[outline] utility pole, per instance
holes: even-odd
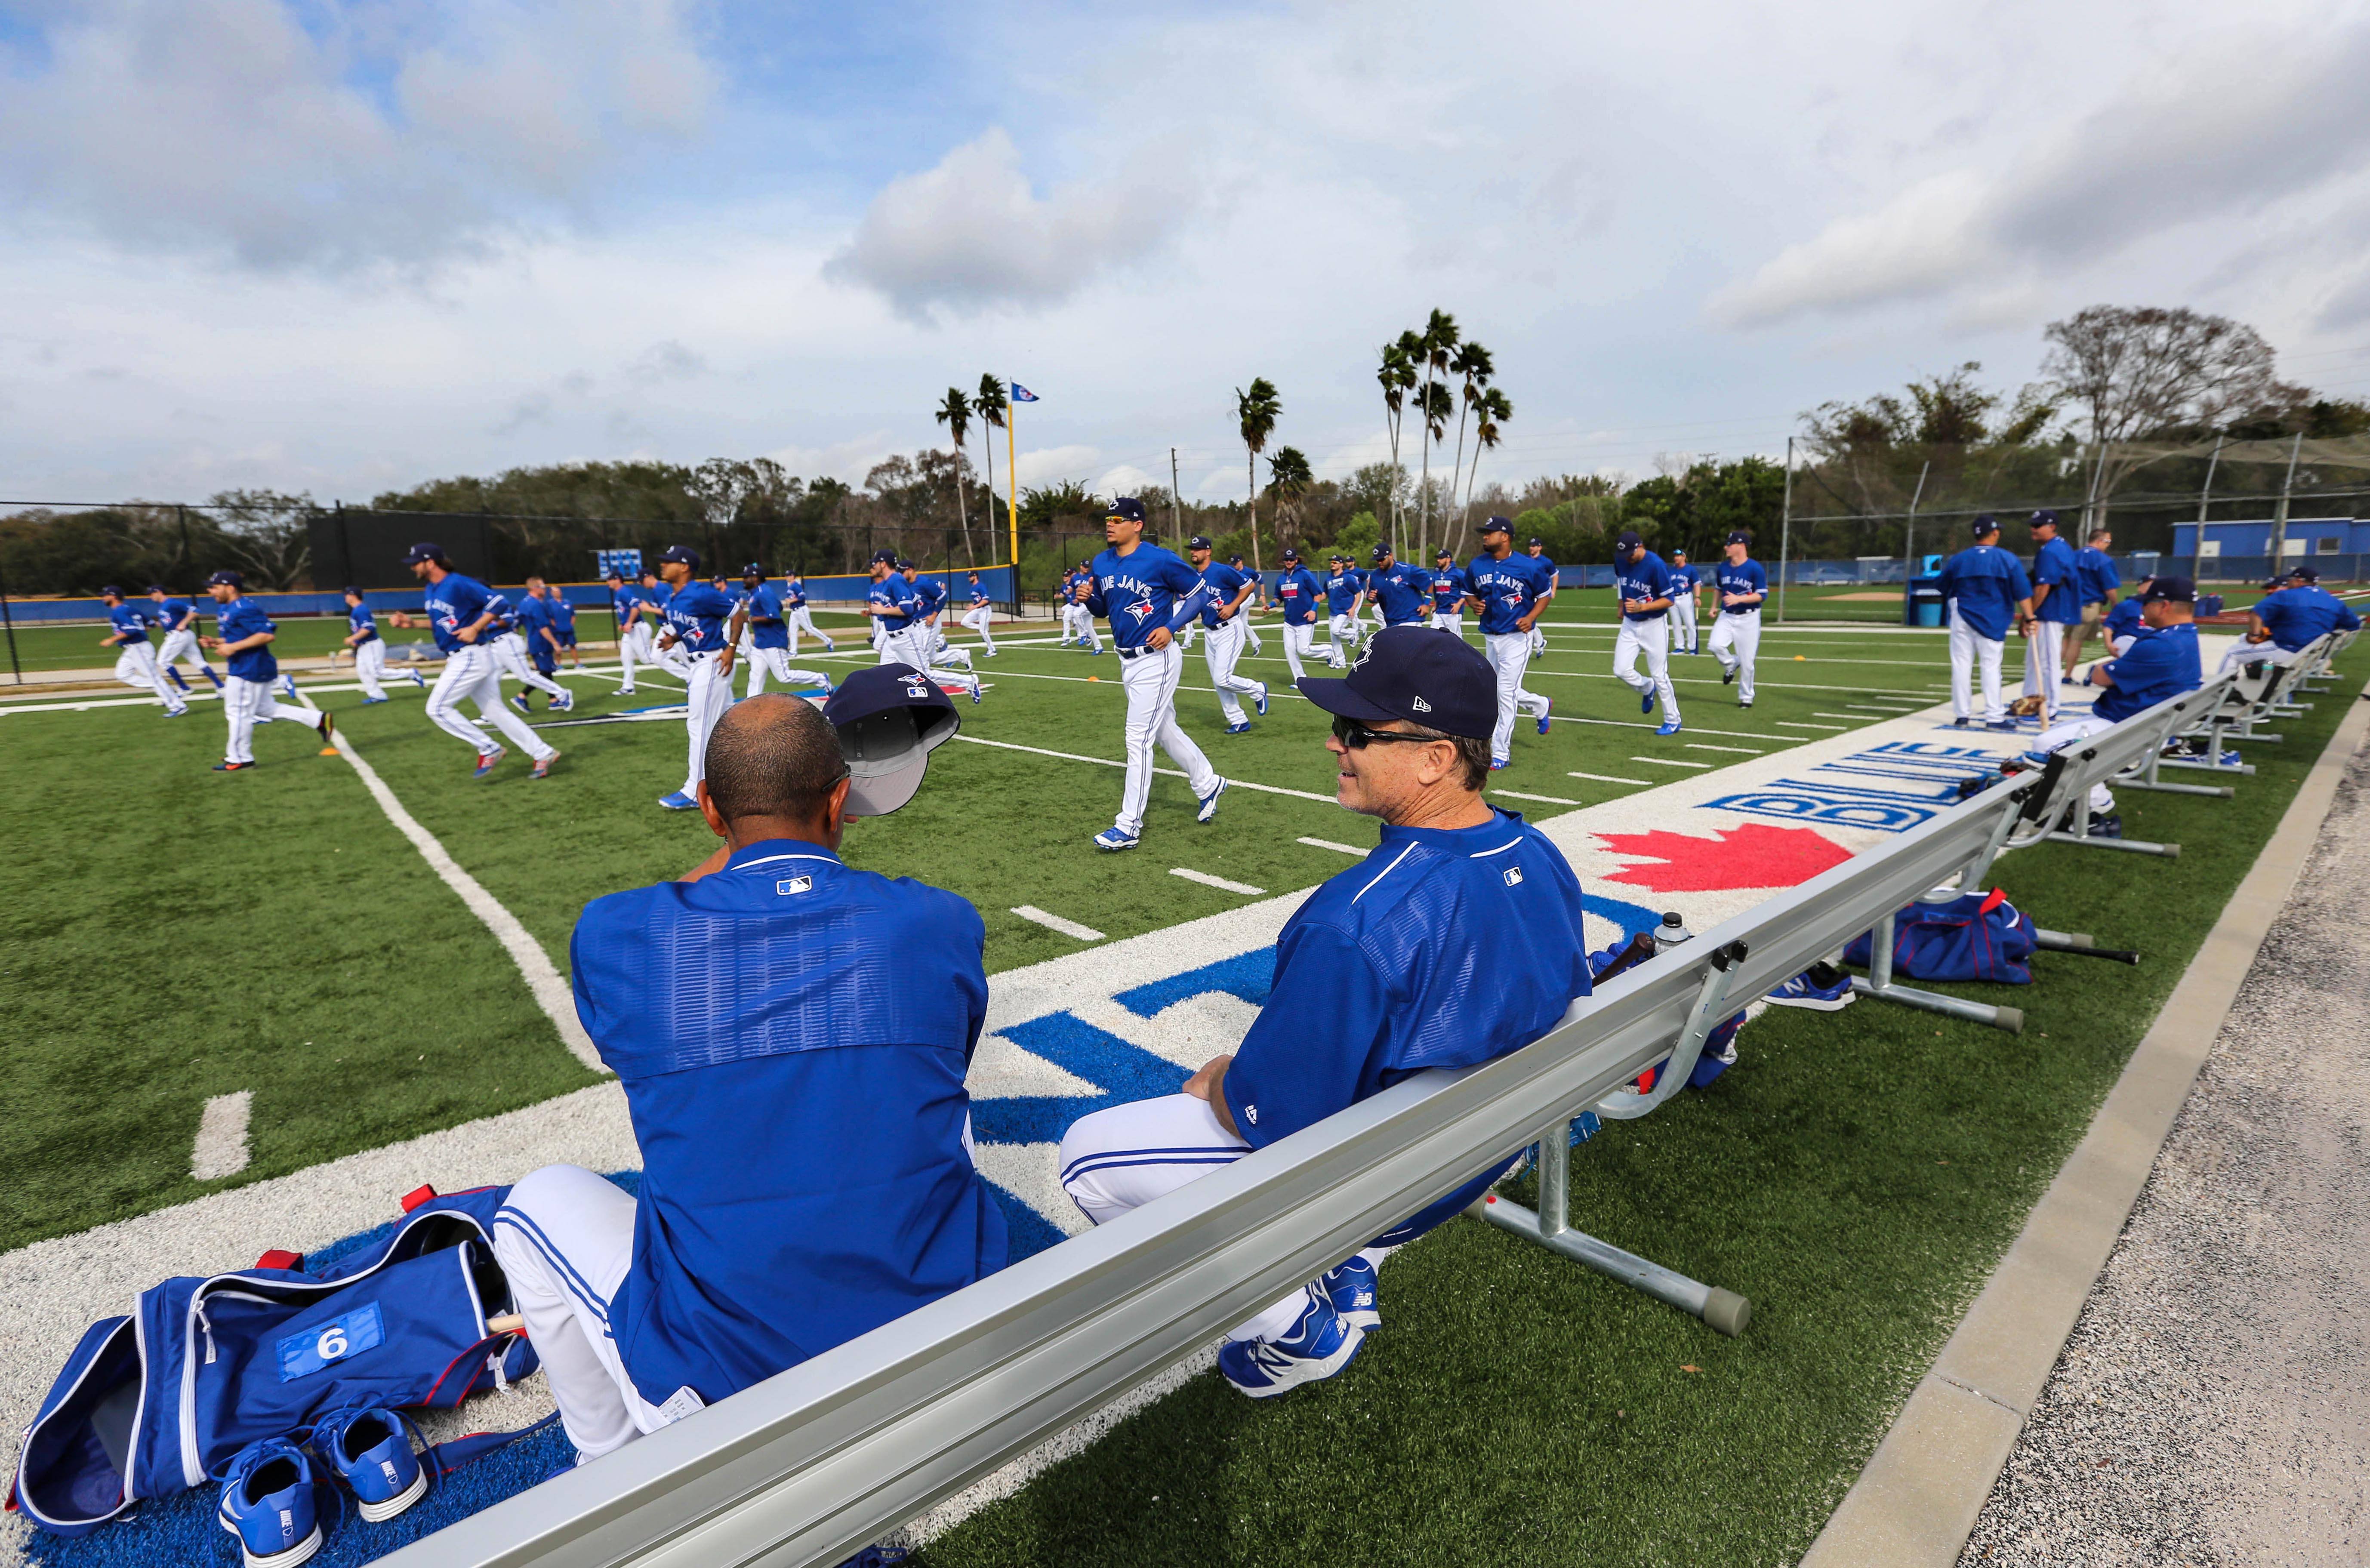
[[[2227,435],[2217,435],[2215,446],[2209,461],[2209,468],[2201,492],[2194,549],[2192,553],[2191,576],[2193,580],[2201,575],[2194,563],[2203,559],[2204,528],[2206,525],[2211,489],[2218,464],[2219,455]]]
[[[1172,526],[1174,536],[1171,544],[1180,543],[1183,537],[1181,523],[1181,498],[1179,492],[1179,466],[1177,450],[1173,445],[1170,449],[1172,471]]]
[[[1922,496],[1922,490],[1930,470],[1930,458],[1923,465],[1905,519],[1905,565],[1908,578],[1914,579],[1917,576],[1915,546],[1915,520]]]
[[[1787,568],[1790,540],[1790,498],[1795,439],[1789,434],[1787,450],[1781,517],[1781,546],[1778,591],[1778,619],[1781,624],[1786,619],[1785,607]]]
[[[2285,556],[2285,541],[2295,475],[2300,453],[2302,435],[2300,431],[2295,438],[2270,539],[2271,563],[2267,575],[2275,576],[2281,572]]]

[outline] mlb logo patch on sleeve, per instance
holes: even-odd
[[[372,1303],[280,1340],[276,1345],[282,1381],[293,1381],[326,1369],[329,1365],[380,1345],[385,1336],[380,1306]]]

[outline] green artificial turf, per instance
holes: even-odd
[[[1381,1280],[1385,1325],[1341,1377],[1257,1405],[1203,1376],[928,1547],[915,1561],[928,1568],[1031,1564],[1233,1564],[1290,1562],[1789,1564],[1807,1548],[2080,1135],[2370,672],[2370,652],[2357,652],[2309,716],[2282,722],[2284,745],[2241,747],[2259,770],[2227,801],[2123,791],[2126,833],[2182,845],[2177,861],[2049,844],[2003,860],[1997,881],[2042,923],[2146,954],[2137,970],[2053,952],[2036,955],[2034,986],[1937,987],[2027,1010],[2022,1036],[1865,999],[1838,1015],[1772,1009],[1743,1032],[1739,1066],[1641,1123],[1615,1124],[1570,1156],[1574,1225],[1754,1301],[1751,1329],[1734,1341],[1612,1281],[1487,1226],[1458,1218],[1393,1259]]]

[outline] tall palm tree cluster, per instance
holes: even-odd
[[[1413,559],[1427,559],[1432,545],[1434,493],[1428,475],[1432,447],[1445,441],[1449,414],[1456,415],[1456,442],[1440,526],[1443,543],[1449,542],[1446,507],[1455,507],[1460,525],[1467,520],[1482,454],[1499,445],[1501,426],[1514,412],[1503,391],[1492,385],[1496,370],[1491,353],[1477,340],[1467,339],[1450,313],[1434,308],[1422,330],[1409,329],[1381,347],[1376,379],[1382,389],[1393,468],[1399,467],[1404,420],[1411,403],[1422,442]],[[1391,528],[1395,546],[1404,553],[1409,533],[1400,499],[1394,495]],[[1469,467],[1464,456],[1467,422],[1473,423],[1475,440]],[[1451,388],[1461,382],[1461,398]]]
[[[985,522],[991,541],[990,556],[994,557],[995,500],[993,431],[1004,427],[1007,400],[1004,384],[994,373],[982,374],[976,396],[968,396],[959,387],[949,387],[941,403],[934,410],[934,421],[947,427],[954,452],[962,454],[972,421],[975,417],[981,423],[987,502]],[[959,523],[963,536],[967,564],[976,564],[968,521],[968,506],[960,475],[961,464],[957,461]]]

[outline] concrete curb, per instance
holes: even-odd
[[[2085,1136],[2029,1217],[2027,1224],[1801,1563],[1810,1568],[1951,1568],[1960,1554],[2144,1185],[2261,944],[2311,852],[2348,761],[2370,731],[2370,702],[2354,701]]]

